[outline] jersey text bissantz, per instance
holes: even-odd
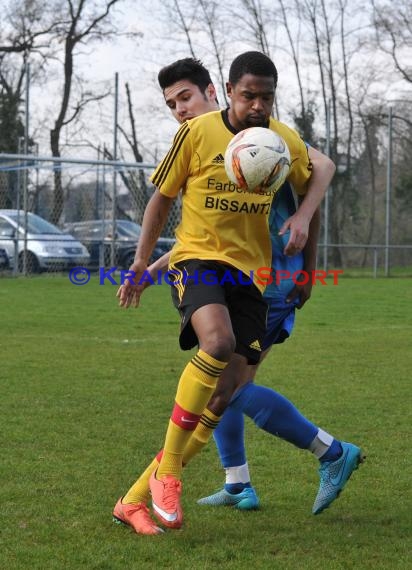
[[[262,204],[256,203],[240,202],[236,200],[230,200],[223,198],[219,198],[209,196],[205,198],[205,208],[218,209],[222,211],[226,211],[243,213],[254,214],[263,214],[267,215],[270,210],[270,202]]]

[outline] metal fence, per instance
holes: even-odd
[[[318,243],[318,265],[326,271],[330,269],[342,269],[346,274],[354,276],[371,276],[375,278],[382,276],[405,276],[412,277],[412,245],[363,244],[348,244]],[[330,258],[332,253],[335,248],[341,252],[342,262],[340,265],[332,264]]]
[[[26,274],[41,271],[62,271],[71,266],[86,265],[90,267],[109,266],[128,268],[133,257],[145,208],[154,190],[148,178],[155,167],[150,164],[113,161],[100,158],[89,160],[74,158],[55,158],[24,155],[0,154],[0,274]],[[328,233],[322,227],[323,242],[319,246],[319,266],[326,270],[334,268],[375,277],[393,274],[412,275],[412,245],[380,244],[328,244]],[[154,251],[154,259],[172,247],[174,230],[180,219],[181,207],[179,198],[174,204],[163,233]],[[338,248],[340,255],[340,267],[333,266],[334,252]]]
[[[106,265],[126,268],[130,265],[137,243],[144,211],[154,189],[149,180],[154,165],[113,161],[100,159],[88,160],[73,158],[64,159],[26,155],[16,155],[2,154],[0,158],[0,270],[25,274],[40,271],[52,271],[65,270],[71,266],[87,264],[96,267]],[[154,257],[158,257],[173,246],[175,228],[180,219],[180,199],[174,203],[162,235],[155,248]],[[8,259],[4,262],[4,251]]]

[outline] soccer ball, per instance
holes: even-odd
[[[241,131],[229,142],[225,154],[225,168],[229,179],[239,187],[253,193],[270,192],[275,193],[283,183],[288,175],[290,164],[290,153],[285,141],[271,129],[259,127],[253,127]]]

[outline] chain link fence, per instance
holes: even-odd
[[[33,156],[13,155],[0,155],[0,275],[11,275],[64,271],[75,266],[85,266],[91,269],[116,266],[120,269],[128,269],[133,259],[145,208],[154,190],[149,178],[155,165],[139,163],[116,162],[108,160],[60,159]],[[319,243],[318,265],[325,270],[340,269],[352,275],[378,276],[392,274],[412,276],[412,245],[354,244]],[[179,197],[174,203],[162,235],[155,247],[152,261],[170,250],[174,242],[174,230],[180,220],[181,202]],[[334,252],[339,249],[340,267],[333,266]]]
[[[59,159],[2,155],[0,159],[0,271],[25,274],[43,271],[56,272],[80,265],[92,268],[112,266],[127,269],[132,261],[140,233],[144,210],[154,190],[149,178],[155,166],[149,164],[123,163],[105,160]],[[179,197],[173,205],[163,232],[155,247],[152,260],[161,256],[174,245],[174,230],[180,219],[181,203]]]

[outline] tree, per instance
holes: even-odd
[[[120,175],[125,186],[128,190],[133,204],[135,214],[133,220],[141,225],[146,206],[153,192],[153,186],[149,186],[147,180],[147,171],[142,168],[121,170]],[[128,110],[128,130],[119,124],[119,129],[132,153],[134,160],[138,163],[144,163],[140,148],[140,143],[138,139],[135,116],[129,83],[126,82],[125,86]],[[181,208],[180,199],[173,202],[168,219],[162,235],[169,236],[174,235],[174,230],[180,218]],[[106,155],[109,159],[113,158],[110,152],[106,151]]]
[[[395,242],[403,244],[410,244],[412,240],[412,230],[410,222],[412,211],[412,168],[410,159],[412,151],[412,101],[408,100],[404,101],[400,100],[393,111],[392,122],[392,174],[393,200],[392,204],[393,218],[396,222],[392,232],[392,237]]]
[[[106,0],[102,8],[98,8],[96,4],[85,0],[64,0],[62,7],[62,19],[56,38],[59,42],[64,42],[64,58],[63,62],[64,74],[62,82],[62,90],[59,110],[53,127],[50,132],[50,146],[53,157],[61,158],[61,137],[62,129],[75,121],[89,102],[101,99],[105,94],[96,95],[89,90],[84,88],[85,82],[80,82],[80,93],[75,103],[70,106],[75,75],[75,65],[76,51],[80,45],[86,45],[94,41],[100,41],[104,38],[112,37],[116,30],[109,17],[111,10],[120,0]],[[51,222],[58,223],[62,213],[64,200],[61,169],[57,168],[54,172],[54,201],[51,218]]]
[[[18,151],[18,139],[23,135],[24,131],[21,115],[21,105],[24,99],[24,84],[26,69],[26,63],[30,57],[32,67],[31,72],[32,76],[39,77],[43,71],[47,59],[52,56],[49,45],[50,35],[59,26],[59,22],[52,19],[49,13],[45,11],[43,3],[33,0],[18,0],[10,4],[0,0],[0,9],[2,13],[2,26],[0,30],[0,151],[14,153]]]
[[[19,148],[19,138],[24,135],[24,127],[20,113],[20,107],[22,99],[21,90],[21,84],[25,73],[21,73],[19,78],[15,85],[10,84],[0,68],[0,152],[9,153],[17,153]]]
[[[135,208],[136,216],[133,221],[141,223],[146,206],[150,198],[151,194],[148,188],[145,170],[141,168],[136,170],[128,169],[127,171],[121,170],[120,175],[132,199]],[[137,135],[137,131],[133,105],[129,83],[126,82],[125,86],[127,101],[130,132],[119,124],[119,129],[127,143],[128,147],[132,152],[134,160],[138,163],[143,163],[143,157],[140,151],[140,147]],[[114,159],[110,152],[106,150],[106,156],[110,159]]]
[[[170,0],[163,4],[167,14],[168,29],[172,23],[173,29],[173,36],[181,47],[181,38],[188,47],[191,57],[204,61],[207,67],[211,67],[212,72],[218,79],[215,85],[220,91],[223,105],[228,105],[226,90],[225,68],[226,60],[226,48],[230,39],[230,32],[233,32],[233,24],[225,17],[226,13],[233,13],[230,9],[226,10],[225,5],[214,0]],[[213,66],[209,65],[209,60],[213,61]]]
[[[27,57],[28,54],[37,54],[42,56],[49,51],[49,43],[50,35],[61,23],[54,18],[60,4],[60,0],[53,1],[48,3],[48,10],[44,10],[44,3],[34,0],[17,0],[12,3],[7,3],[3,0],[0,0],[0,8],[2,16],[2,28],[0,28],[0,54],[22,54]]]
[[[358,18],[354,17],[354,5],[347,0],[337,0],[326,5],[325,0],[296,0],[297,16],[303,26],[308,26],[310,33],[310,41],[306,43],[307,53],[313,52],[316,56],[311,62],[311,77],[315,82],[313,65],[316,61],[319,84],[318,92],[314,94],[317,101],[322,103],[324,121],[329,125],[329,154],[337,166],[337,171],[329,195],[329,241],[335,244],[344,243],[343,230],[357,209],[357,203],[360,195],[355,182],[356,169],[352,163],[357,152],[354,139],[356,118],[353,111],[354,103],[359,96],[357,56],[362,51],[364,31]],[[342,266],[343,260],[341,250],[336,246],[331,254],[335,266]],[[356,135],[360,141],[362,131],[358,128]]]
[[[376,201],[379,190],[378,185],[378,174],[381,174],[381,167],[378,162],[379,150],[380,144],[378,135],[381,122],[375,108],[368,111],[370,112],[364,112],[360,109],[359,114],[364,132],[365,142],[364,152],[359,158],[357,162],[357,173],[356,182],[357,186],[364,189],[363,194],[363,210],[368,213],[363,220],[360,220],[359,226],[366,231],[366,235],[362,236],[359,240],[367,244],[371,244],[375,234],[376,212]],[[365,249],[362,263],[362,267],[366,267],[368,251]]]
[[[412,4],[403,0],[371,0],[373,10],[372,15],[375,32],[375,38],[378,48],[391,59],[398,73],[407,83],[412,83],[412,66],[411,61],[412,39]]]
[[[26,75],[26,63],[30,56],[32,69],[32,76],[39,78],[43,72],[47,57],[51,55],[48,41],[51,32],[58,24],[44,8],[43,4],[35,0],[17,0],[11,4],[0,0],[0,8],[2,17],[0,32],[0,152],[14,153],[24,150],[19,143],[24,134],[24,130],[22,107]],[[17,192],[19,192],[16,173],[11,171],[7,180],[1,185],[7,189],[7,197],[1,201],[9,207],[15,205]],[[27,143],[29,151],[33,141],[28,138]]]

